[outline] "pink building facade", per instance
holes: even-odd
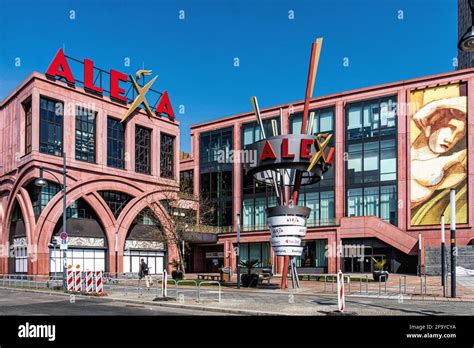
[[[464,256],[459,256],[458,265],[473,268],[474,256],[472,248],[474,241],[474,189],[474,151],[474,69],[468,69],[344,92],[312,99],[310,107],[316,114],[314,132],[332,131],[334,138],[335,156],[331,174],[321,182],[320,186],[307,193],[305,203],[317,212],[309,226],[304,254],[298,264],[303,273],[336,272],[339,268],[346,272],[370,272],[373,268],[372,258],[388,258],[389,271],[415,273],[421,264],[421,271],[435,275],[440,269],[437,259],[440,243],[440,218],[444,213],[446,222],[446,241],[449,246],[449,190],[456,189],[457,223],[456,244]],[[193,176],[194,192],[205,193],[219,201],[222,218],[215,223],[223,227],[216,240],[220,254],[210,255],[214,263],[236,268],[236,215],[240,214],[242,221],[241,242],[244,246],[240,258],[260,258],[261,267],[270,266],[278,273],[282,270],[282,258],[276,258],[268,244],[270,236],[266,223],[264,208],[275,203],[271,190],[263,189],[246,177],[239,160],[226,160],[229,150],[244,150],[246,145],[262,138],[253,113],[249,112],[191,126],[192,150],[191,159],[182,160],[181,171]],[[281,133],[291,133],[293,128],[298,129],[298,118],[303,109],[303,101],[261,109],[263,120],[277,119]],[[200,246],[192,258],[201,259],[201,263],[195,265],[194,271],[213,270],[209,260],[203,260],[206,246]],[[227,192],[212,193],[213,187],[229,186]],[[218,173],[226,172],[231,173],[224,180]],[[268,121],[267,136],[272,133]],[[216,251],[215,247],[209,244],[209,251]],[[230,196],[228,200],[219,198],[226,195]],[[328,182],[327,187],[322,187],[324,180]],[[265,101],[260,99],[260,105],[264,107]],[[281,108],[284,116],[279,119]]]
[[[124,122],[120,123],[129,106],[112,100],[108,96],[91,93],[78,86],[71,86],[66,83],[35,72],[0,103],[0,241],[3,249],[0,261],[0,273],[48,274],[61,271],[59,247],[52,247],[62,228],[62,196],[61,192],[62,174],[55,173],[63,168],[62,149],[66,155],[67,177],[66,187],[68,212],[67,232],[69,236],[68,263],[75,267],[116,272],[138,271],[139,258],[145,258],[152,266],[151,273],[161,272],[168,264],[167,260],[176,257],[176,249],[173,244],[154,239],[153,225],[158,225],[166,233],[166,213],[160,202],[167,192],[177,192],[179,184],[179,124],[164,117],[149,118],[141,108]],[[40,167],[45,167],[43,174],[49,185],[45,188],[35,188],[34,182],[40,175]],[[55,118],[52,107],[62,107],[61,116]],[[78,115],[78,108],[87,111],[90,116]],[[166,156],[161,150],[166,146]]]

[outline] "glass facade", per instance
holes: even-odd
[[[105,201],[117,219],[123,209],[133,198],[133,197],[125,193],[117,191],[97,191]]]
[[[361,102],[348,105],[346,113],[346,123],[347,127],[346,140],[346,151],[347,155],[346,168],[347,208],[347,216],[376,216],[396,226],[397,220],[397,188],[396,184],[397,176],[396,122],[396,97],[387,97],[374,100]]]
[[[68,264],[75,265],[73,266],[79,265],[81,270],[100,271],[105,271],[106,259],[106,250],[102,249],[73,248],[72,248],[71,248],[66,251]],[[62,274],[63,270],[63,251],[58,248],[50,248],[49,252],[50,254],[50,273],[54,274],[57,273]]]
[[[43,187],[39,187],[35,185],[34,180],[27,185],[27,190],[29,194],[32,203],[33,209],[34,214],[36,219],[37,220],[42,212],[49,202],[61,189],[60,185],[53,182],[48,182],[48,185]]]
[[[76,134],[75,139],[75,159],[91,163],[95,163],[96,159],[96,112],[80,107],[76,107],[76,121],[75,130]]]
[[[161,138],[160,143],[160,173],[161,177],[173,179],[174,177],[174,137],[163,133],[161,133],[160,138]]]
[[[124,250],[123,262],[124,268],[124,273],[131,273],[138,274],[140,265],[140,260],[143,259],[149,268],[149,274],[153,275],[156,274],[162,274],[164,269],[164,263],[165,253],[157,251],[135,250]]]
[[[120,122],[120,120],[109,117],[107,119],[107,166],[123,169],[124,167],[124,158],[125,136],[125,124]]]
[[[243,189],[242,206],[242,225],[244,230],[264,230],[268,229],[266,222],[266,208],[277,205],[276,197],[273,186],[266,185],[254,180],[253,176],[246,175],[242,167],[242,176],[243,180],[242,185]],[[242,125],[242,141],[243,151],[249,145],[262,139],[261,127],[256,122],[252,122]],[[276,120],[278,135],[281,131],[280,118],[263,119],[262,121],[266,136],[273,136],[272,120]]]
[[[215,209],[215,213],[211,220],[206,222],[218,226],[229,226],[233,224],[232,208],[233,198],[233,173],[232,169],[233,165],[230,158],[233,141],[233,128],[229,127],[214,131],[200,134],[200,188],[202,197]]]
[[[301,246],[303,246],[303,251],[301,257],[296,257],[296,266],[299,267],[322,268],[322,271],[327,271],[328,261],[326,253],[327,249],[327,239],[323,239],[319,240],[303,240]]]
[[[63,148],[63,114],[64,110],[63,103],[42,97],[40,99],[40,152],[58,156],[62,156]]]
[[[302,187],[300,193],[299,203],[312,209],[308,221],[308,226],[314,226],[335,225],[335,209],[334,193],[335,181],[335,167],[333,166],[324,174],[324,178],[318,183]],[[334,147],[335,141],[334,124],[335,126],[334,115],[334,107],[328,108],[309,110],[315,114],[312,132],[313,134],[326,133],[333,134],[329,144],[330,147]],[[302,112],[292,114],[290,126],[292,134],[298,134],[301,132]]]
[[[239,253],[240,251],[240,260],[244,261],[249,260],[258,260],[259,262],[256,267],[269,267],[272,265],[272,261],[270,257],[270,244],[267,242],[260,242],[256,243],[241,243]]]
[[[136,126],[135,131],[135,171],[139,173],[150,174],[151,170],[151,130],[147,128]]]

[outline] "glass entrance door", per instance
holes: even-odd
[[[365,259],[363,260],[362,260],[358,257],[346,257],[344,258],[343,267],[343,272],[348,273],[359,273],[363,272],[364,268],[364,263]]]

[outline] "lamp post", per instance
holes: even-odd
[[[471,16],[471,26],[461,38],[458,44],[458,49],[464,52],[474,52],[474,0],[467,0],[468,4],[470,8]]]
[[[446,273],[445,264],[445,220],[444,213],[441,217],[441,282],[443,289],[443,297],[445,294],[445,271]]]
[[[62,232],[66,233],[66,222],[67,218],[66,211],[67,206],[66,193],[66,176],[67,172],[66,167],[66,154],[67,153],[63,152],[63,169],[59,170],[54,168],[49,168],[41,166],[39,169],[40,170],[39,177],[35,181],[35,185],[41,188],[47,186],[48,182],[43,177],[43,172],[46,171],[51,172],[58,173],[63,175],[62,191],[63,195],[63,221]],[[66,278],[67,258],[67,254],[66,250],[63,250],[63,286],[66,290]],[[58,181],[61,185],[59,179]]]
[[[418,244],[419,248],[418,255],[418,276],[420,276],[421,278],[422,272],[422,267],[421,263],[422,257],[421,259],[422,247],[422,237],[421,233],[419,233],[418,238]]]
[[[237,214],[237,246],[236,250],[237,276],[237,287],[239,290],[241,285],[240,274],[240,234],[241,230],[240,221],[240,214]]]
[[[455,190],[451,188],[450,195],[450,229],[451,263],[451,297],[454,298],[456,297],[456,252],[457,254],[456,245],[456,217],[455,194]]]

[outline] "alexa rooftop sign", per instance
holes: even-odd
[[[163,91],[153,110],[146,99],[146,95],[151,89],[151,87],[156,80],[158,76],[156,76],[143,86],[139,86],[137,80],[151,74],[151,70],[139,70],[136,74],[136,81],[132,74],[129,76],[119,71],[110,68],[109,77],[109,95],[112,100],[128,104],[128,100],[125,89],[120,85],[131,82],[136,93],[137,94],[130,106],[127,112],[123,117],[121,121],[126,120],[141,104],[149,117],[166,115],[170,120],[174,120],[175,117],[167,91]],[[76,80],[73,75],[69,62],[62,49],[59,49],[57,53],[46,72],[46,76],[56,80],[62,78],[71,86],[76,86]],[[85,91],[102,96],[105,90],[100,86],[96,85],[94,78],[94,62],[86,58],[83,62],[83,86]],[[100,75],[103,71],[99,70]]]

